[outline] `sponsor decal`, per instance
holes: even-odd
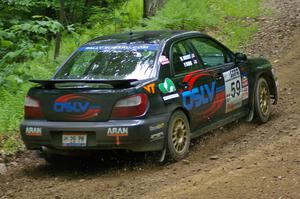
[[[168,78],[165,78],[164,82],[159,84],[159,88],[162,93],[164,94],[171,93],[176,91],[176,88],[172,80]]]
[[[40,127],[26,127],[25,134],[28,136],[42,136],[42,128]]]
[[[201,84],[203,77],[207,81],[211,75],[207,73],[202,73],[200,69],[199,71],[195,71],[190,73],[186,75],[183,81],[187,86],[186,90],[181,90],[183,106],[187,109],[190,110],[198,108],[206,104],[211,104],[208,108],[204,110],[191,112],[192,116],[195,120],[203,120],[209,118],[217,112],[221,107],[225,100],[225,86],[217,86],[215,80],[205,84]]]
[[[186,55],[180,57],[181,62],[183,62],[185,68],[186,68],[198,63],[198,62],[194,54],[190,54]]]
[[[155,94],[155,83],[151,83],[153,84],[149,84],[145,86],[144,87],[144,88],[147,92],[151,94]]]
[[[199,107],[200,106],[208,103],[213,101],[215,94],[216,82],[214,81],[210,83],[212,84],[211,85],[207,84],[201,85],[201,86],[197,88],[193,88],[191,91],[186,91],[182,93],[183,102],[183,106],[187,109],[190,110],[195,107]]]
[[[168,95],[163,97],[163,100],[166,101],[177,98],[179,98],[179,94],[177,93],[173,93],[175,94]]]
[[[165,56],[163,55],[159,57],[159,63],[162,65],[170,64],[170,62],[168,58]]]
[[[242,79],[242,88],[243,86],[242,94],[242,98],[243,100],[248,99],[249,93],[248,80],[247,76],[243,76]]]
[[[109,137],[115,137],[115,141],[116,145],[120,145],[121,141],[120,143],[120,137],[124,137],[128,136],[128,128],[126,127],[124,128],[108,128],[107,135]]]
[[[183,62],[187,60],[190,60],[196,57],[195,56],[194,54],[189,54],[187,55],[182,56],[181,55],[180,60]]]
[[[71,94],[67,94],[60,97],[55,100],[53,107],[54,112],[63,114],[70,119],[76,120],[80,120],[89,119],[93,117],[97,116],[101,113],[101,109],[99,105],[97,104],[96,100],[94,100],[82,95]]]
[[[223,75],[225,83],[226,101],[226,113],[234,110],[242,106],[242,101],[243,99],[242,92],[243,94],[241,77],[239,68],[234,68],[234,69],[224,72]]]
[[[159,45],[155,44],[150,44],[146,45],[140,44],[141,45],[135,44],[124,44],[122,45],[95,45],[83,46],[79,48],[79,51],[131,51],[142,50],[146,50],[153,51],[158,50]]]
[[[160,123],[154,126],[150,126],[149,129],[151,131],[159,130],[160,129],[164,128],[165,124],[166,123]]]
[[[193,65],[193,62],[191,61],[186,61],[188,62],[184,62],[184,66],[185,68],[189,67]]]
[[[163,132],[159,132],[159,133],[154,134],[150,136],[150,140],[153,141],[155,141],[163,138],[164,137],[164,133]]]

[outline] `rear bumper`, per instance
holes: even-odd
[[[165,133],[169,116],[167,113],[146,119],[138,120],[112,120],[105,122],[51,122],[40,120],[25,120],[21,122],[20,129],[21,135],[26,147],[31,150],[41,149],[43,146],[61,152],[73,150],[95,150],[118,149],[122,149],[134,151],[157,151],[163,149]],[[82,133],[87,135],[87,142],[86,146],[79,147],[69,146],[63,146],[62,138],[64,133]],[[127,129],[127,133],[114,135],[110,134],[112,128],[123,129]]]

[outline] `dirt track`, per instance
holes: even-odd
[[[26,153],[14,162],[10,164],[8,173],[4,176],[0,176],[0,198],[283,198],[300,198],[300,78],[300,0],[285,0],[272,5],[275,9],[274,15],[279,16],[274,20],[268,17],[258,20],[263,27],[246,51],[263,55],[271,60],[277,70],[280,82],[280,100],[278,105],[274,107],[271,121],[264,125],[258,126],[254,124],[241,121],[233,123],[221,129],[195,140],[190,153],[186,160],[177,163],[161,166],[154,165],[146,161],[143,154],[125,158],[120,156],[116,159],[103,160],[103,163],[78,165],[70,165],[63,167],[53,167],[48,165],[42,160],[36,159],[32,153]]]

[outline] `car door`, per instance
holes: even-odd
[[[205,37],[197,37],[189,40],[193,46],[196,50],[198,55],[203,62],[205,67],[205,71],[209,74],[214,77],[216,84],[215,96],[213,104],[214,104],[210,114],[214,114],[216,120],[223,118],[229,115],[234,113],[242,108],[242,104],[245,94],[243,96],[243,90],[242,79],[240,68],[236,64],[234,60],[234,55],[228,49],[218,42],[212,39]]]
[[[214,78],[208,74],[204,72],[204,67],[202,62],[197,55],[194,50],[191,44],[187,40],[183,40],[174,43],[171,46],[170,51],[171,63],[171,67],[173,74],[173,80],[181,95],[182,105],[189,113],[191,121],[191,127],[192,131],[196,128],[207,125],[211,119],[210,115],[209,115],[207,110],[211,107],[213,101],[213,97],[215,89],[215,85]]]

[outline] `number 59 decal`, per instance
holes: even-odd
[[[231,95],[233,98],[237,95],[238,96],[240,96],[241,92],[241,83],[239,79],[238,79],[234,82],[235,81],[231,82]]]
[[[227,71],[223,73],[225,83],[226,101],[226,113],[234,110],[242,106],[242,101],[243,99],[242,94],[241,81],[241,77],[240,72],[238,68],[234,68],[233,70]]]

